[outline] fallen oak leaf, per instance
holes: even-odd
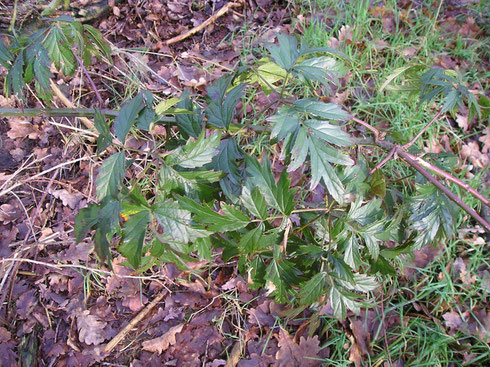
[[[89,310],[81,311],[77,313],[77,326],[79,334],[79,340],[84,343],[88,345],[98,345],[102,343],[106,338],[104,330],[107,325],[107,323],[99,320],[95,315],[91,315]]]
[[[176,344],[176,335],[182,331],[184,324],[180,324],[173,327],[163,335],[154,339],[149,340],[142,343],[143,347],[143,350],[151,352],[156,352],[160,354],[167,349],[172,345]]]

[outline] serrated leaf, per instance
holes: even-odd
[[[297,189],[291,189],[290,184],[291,180],[289,179],[288,174],[286,170],[282,170],[280,178],[275,189],[274,195],[278,204],[279,209],[283,215],[290,215],[294,208],[296,203],[295,203],[294,199]]]
[[[24,52],[20,52],[15,59],[11,69],[9,70],[8,75],[10,90],[21,99],[23,100],[25,97],[23,93],[23,89],[25,86],[23,71],[24,65]]]
[[[87,24],[83,24],[83,30],[87,32],[89,36],[90,39],[92,40],[99,50],[101,50],[106,58],[112,63],[111,52],[111,45],[104,39],[102,34],[100,31],[93,27]]]
[[[300,126],[300,119],[297,112],[290,107],[281,107],[276,114],[268,118],[268,121],[272,122],[274,125],[271,132],[271,139],[277,138],[278,140],[282,140],[287,136],[295,132]]]
[[[332,167],[328,162],[329,156],[322,148],[315,139],[309,139],[309,148],[311,163],[311,173],[312,177],[310,185],[310,189],[313,190],[319,183],[322,178],[328,191],[336,201],[342,204],[345,190],[340,180]]]
[[[143,244],[148,225],[150,221],[150,212],[147,208],[141,207],[142,210],[130,216],[123,226],[123,242],[118,249],[123,256],[128,259],[129,264],[135,269],[139,268],[141,263]]]
[[[114,121],[114,133],[117,138],[124,144],[127,135],[131,128],[137,121],[138,116],[145,106],[144,99],[143,95],[140,93],[130,101],[123,106],[116,117]]]
[[[266,270],[266,274],[265,279],[272,283],[273,287],[269,287],[269,289],[275,297],[276,302],[281,303],[288,301],[287,293],[292,291],[291,285],[297,284],[299,272],[290,262],[286,260],[278,261],[274,259],[270,263]]]
[[[295,36],[291,36],[284,34],[279,34],[277,38],[279,42],[279,45],[271,45],[267,47],[274,61],[285,70],[290,71],[300,55],[298,49],[298,44],[297,40]]]
[[[224,215],[222,215],[212,210],[209,206],[200,204],[191,199],[184,197],[180,197],[179,202],[183,208],[197,215],[192,218],[199,223],[209,225],[209,230],[216,232],[224,232],[236,230],[247,226],[250,222],[250,218],[238,209],[230,205],[222,204],[221,208]]]
[[[358,268],[361,262],[361,259],[359,251],[359,244],[356,236],[352,235],[345,241],[344,247],[345,251],[344,256],[344,260],[346,264],[350,266],[354,270]]]
[[[116,198],[125,174],[125,152],[118,152],[108,157],[102,164],[97,175],[95,183],[96,183],[96,195],[98,200],[101,201],[107,197]]]
[[[152,206],[152,210],[157,220],[167,234],[174,240],[186,243],[194,241],[198,238],[208,237],[212,233],[200,228],[196,228],[192,226],[191,213],[187,210],[181,208],[177,202],[169,201],[156,204]]]
[[[263,220],[267,219],[268,216],[266,203],[264,197],[256,186],[251,192],[245,185],[242,190],[242,194],[240,198],[241,202],[250,213],[256,217]]]
[[[316,136],[332,144],[340,146],[350,146],[353,142],[350,136],[339,127],[340,126],[330,124],[326,121],[325,121],[311,119],[304,122],[304,126],[307,127],[310,132]],[[352,160],[349,161],[352,162]]]
[[[49,33],[43,42],[43,46],[45,47],[48,52],[49,56],[54,63],[57,69],[62,71],[64,75],[72,75],[75,69],[75,59],[73,53],[69,48],[67,44],[64,40],[64,36],[60,28],[56,26],[50,28],[51,29]]]
[[[344,121],[349,119],[349,114],[338,105],[333,103],[325,103],[317,100],[311,99],[300,99],[293,102],[293,104],[297,111],[304,112],[319,118],[333,120]]]
[[[81,242],[92,228],[99,220],[98,205],[90,205],[87,207],[79,210],[78,214],[75,218],[75,224],[74,228],[75,236],[77,242]]]
[[[294,66],[293,72],[297,73],[306,81],[315,80],[321,83],[325,86],[330,90],[329,82],[337,83],[338,81],[335,75],[336,62],[335,59],[322,56],[322,57],[311,58],[303,61]]]
[[[381,206],[381,199],[374,199],[369,201],[364,205],[362,205],[363,197],[359,196],[356,201],[352,203],[347,216],[351,220],[355,221],[364,226],[365,225],[374,222],[379,216],[382,212],[380,208]]]
[[[9,49],[5,46],[4,42],[0,38],[0,65],[1,65],[8,69],[10,68],[10,64],[13,60],[13,56]]]
[[[316,274],[303,285],[298,293],[298,297],[300,301],[300,304],[306,305],[310,305],[316,301],[325,293],[325,289],[327,273],[323,272],[320,272]]]
[[[287,171],[290,172],[294,171],[301,167],[306,159],[308,151],[308,139],[306,129],[300,128],[296,137],[295,142],[291,151],[291,162],[288,167]]]
[[[214,156],[218,154],[218,148],[220,140],[220,134],[216,132],[206,139],[204,130],[203,131],[197,140],[193,141],[189,140],[185,146],[178,148],[165,157],[165,162],[170,166],[178,165],[184,168],[192,168],[201,167],[206,164],[211,162]]]
[[[339,292],[335,286],[330,287],[329,297],[330,303],[332,308],[334,317],[338,319],[338,320],[342,320],[345,319],[346,312],[346,308],[343,295]]]
[[[182,100],[181,99],[177,97],[173,97],[162,101],[155,107],[155,111],[158,115],[162,115],[172,107]]]
[[[200,107],[195,105],[191,99],[188,91],[182,93],[180,97],[180,101],[177,105],[178,108],[184,109],[192,113],[186,114],[179,114],[175,116],[175,117],[179,130],[195,138],[199,137],[201,133],[203,124],[203,115]]]
[[[100,152],[102,151],[112,144],[112,139],[109,128],[108,124],[106,123],[104,115],[102,114],[100,110],[95,110],[94,123],[96,129],[99,133],[99,136],[97,140],[97,151]]]
[[[257,186],[261,192],[264,196],[267,203],[278,210],[280,210],[280,207],[275,195],[276,191],[276,185],[274,177],[272,173],[269,159],[267,155],[264,155],[262,164],[261,165],[255,157],[245,156],[246,166],[246,171],[249,177],[250,182],[252,186]]]
[[[33,66],[36,79],[45,91],[50,89],[50,80],[52,76],[50,71],[50,67],[51,61],[45,48],[39,45],[36,51],[36,57],[35,55]]]
[[[207,261],[211,261],[212,257],[212,247],[211,238],[209,237],[203,237],[205,238],[200,238],[196,239],[195,244],[196,249],[200,260],[206,259]]]
[[[250,230],[243,235],[240,240],[238,245],[241,253],[252,254],[257,251],[259,243],[262,237],[263,233],[263,224],[261,224],[256,227]]]
[[[245,83],[234,88],[229,92],[224,100],[220,103],[217,101],[212,101],[206,109],[205,111],[208,119],[208,123],[219,128],[223,128],[228,129],[230,125],[233,118],[234,112],[242,93],[246,86]]]

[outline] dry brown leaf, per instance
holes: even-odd
[[[276,362],[272,365],[280,367],[309,366],[317,366],[319,362],[320,343],[317,336],[306,339],[301,336],[299,345],[294,342],[292,337],[282,328],[277,336],[279,349],[276,354]]]
[[[465,133],[468,129],[468,116],[460,115],[461,114],[456,114],[456,121],[459,127],[462,128]]]
[[[354,362],[357,366],[361,366],[363,361],[367,355],[371,354],[369,347],[370,340],[370,336],[366,329],[360,320],[351,319],[350,325],[353,335],[352,345],[349,356],[349,361]]]
[[[482,153],[489,153],[490,151],[490,127],[488,127],[483,131],[483,135],[479,138],[479,141],[483,143]]]
[[[182,331],[184,324],[180,324],[173,327],[167,332],[161,336],[157,338],[146,341],[142,343],[143,347],[143,350],[151,352],[156,352],[159,354],[166,350],[172,345],[176,344],[176,335]]]
[[[38,138],[40,133],[36,126],[22,118],[11,117],[13,118],[8,118],[8,121],[10,129],[7,133],[8,137],[12,139],[28,137],[30,139],[34,139]]]
[[[450,311],[441,316],[444,318],[446,326],[450,328],[455,329],[459,327],[463,322],[460,316],[457,312],[453,311]]]
[[[77,208],[79,203],[84,196],[80,193],[71,193],[65,189],[60,189],[62,190],[53,190],[49,193],[52,195],[56,198],[62,201],[63,205],[66,206],[70,207],[71,209],[75,209]]]
[[[104,330],[107,325],[107,323],[99,320],[95,315],[91,315],[89,310],[82,311],[80,310],[77,315],[77,326],[79,333],[79,340],[84,343],[88,345],[98,345],[102,343],[106,338]]]

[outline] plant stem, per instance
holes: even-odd
[[[461,198],[460,198],[454,194],[447,188],[443,185],[435,178],[431,175],[414,160],[411,155],[404,151],[400,147],[396,146],[394,151],[399,155],[408,163],[420,173],[431,183],[434,185],[445,194],[453,201],[461,207],[465,211],[469,214],[476,220],[490,233],[490,224],[484,219],[474,210],[464,203]]]
[[[438,112],[433,118],[410,142],[402,146],[402,148],[406,150],[407,149],[416,142],[416,141],[432,124],[438,119],[441,114],[441,112]]]

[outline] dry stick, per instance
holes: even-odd
[[[476,220],[490,233],[490,224],[484,219],[474,210],[464,203],[459,197],[454,194],[447,188],[443,185],[435,178],[431,175],[423,168],[406,152],[399,147],[395,145],[395,152],[403,158],[407,162],[426,178],[428,181],[434,185],[445,194],[453,201],[461,207],[465,211],[469,214]]]
[[[423,167],[429,170],[451,182],[459,186],[471,194],[482,202],[486,206],[490,207],[490,199],[484,196],[476,190],[466,183],[453,176],[449,173],[444,171],[436,166],[432,165],[421,158],[416,156],[411,155],[410,153],[406,153],[409,157],[415,161]]]
[[[197,33],[206,27],[210,24],[214,22],[220,17],[227,13],[230,8],[241,6],[242,5],[238,3],[232,2],[226,4],[213,15],[201,24],[199,26],[195,27],[181,35],[174,37],[170,39],[165,42],[166,45],[170,45],[181,41]]]
[[[65,106],[71,109],[75,109],[76,107],[60,90],[55,83],[51,80],[50,83],[51,88],[55,94]],[[79,118],[85,126],[87,129],[92,130],[94,129],[94,124],[86,117],[81,116]]]
[[[109,354],[126,336],[156,305],[162,300],[166,293],[160,293],[155,299],[134,318],[132,319],[130,323],[119,332],[106,346],[104,351]]]
[[[434,117],[418,134],[408,143],[402,146],[403,149],[407,149],[412,145],[413,145],[418,138],[437,120],[441,114],[441,112],[438,112]]]

